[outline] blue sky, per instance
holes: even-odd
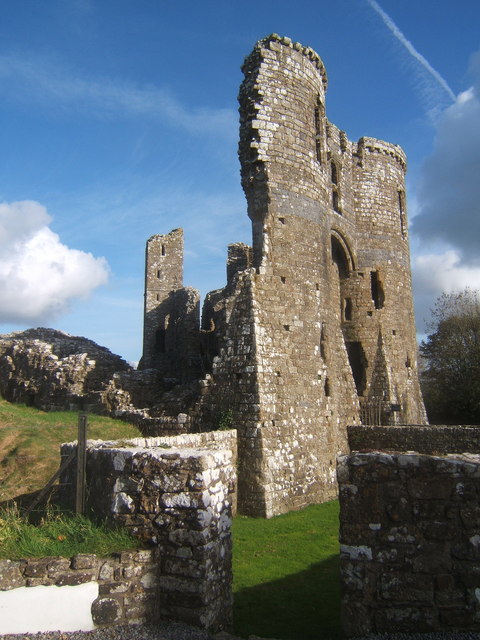
[[[158,0],[4,0],[0,5],[0,105],[2,153],[0,168],[0,333],[36,326],[49,326],[93,339],[133,362],[141,356],[144,246],[149,236],[183,226],[186,241],[185,284],[205,292],[224,285],[226,245],[236,241],[250,242],[251,233],[239,177],[237,93],[242,77],[239,67],[258,39],[276,31],[316,50],[325,63],[329,79],[326,106],[327,116],[354,140],[365,134],[402,145],[409,159],[408,196],[417,321],[421,333],[436,295],[468,285],[480,289],[480,5],[477,0],[302,0],[184,1],[180,4]]]

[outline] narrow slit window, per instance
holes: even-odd
[[[315,150],[316,158],[319,163],[322,163],[323,157],[322,144],[322,140],[324,136],[323,119],[325,113],[323,105],[319,97],[318,99],[314,111],[315,142]]]
[[[398,190],[398,203],[400,219],[400,224],[402,236],[405,237],[407,232],[406,218],[405,207],[405,194],[402,190]]]
[[[352,301],[350,297],[346,297],[344,301],[344,320],[347,321],[351,321],[352,319]]]
[[[331,178],[332,184],[337,185],[338,183],[338,169],[336,164],[333,160],[331,163]]]
[[[329,378],[327,377],[325,381],[324,388],[325,396],[328,397],[329,397],[331,392]]]
[[[384,307],[385,296],[382,283],[378,271],[372,271],[370,275],[371,275],[371,293],[372,299],[374,303],[375,309],[380,309]]]

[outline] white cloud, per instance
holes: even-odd
[[[415,200],[416,215],[412,219],[411,230],[413,262],[413,274],[417,325],[421,328],[423,322],[428,321],[435,299],[443,292],[462,291],[466,286],[480,290],[480,65],[480,51],[472,59],[471,71],[473,78],[473,85],[457,97],[454,104],[445,110],[437,120],[434,150],[424,163]]]
[[[67,311],[72,300],[88,296],[95,288],[108,282],[108,266],[104,258],[96,258],[88,253],[70,248],[61,243],[59,236],[48,227],[51,219],[44,207],[35,201],[23,201],[0,205],[0,323],[29,323],[46,322]]]
[[[442,254],[429,254],[417,256],[414,260],[413,264],[415,277],[415,282],[418,292],[439,295],[443,292],[449,293],[462,290],[466,287],[475,288],[480,288],[480,265],[468,265],[462,264],[460,254],[454,250],[448,250]]]
[[[426,243],[445,242],[458,251],[462,261],[468,264],[477,260],[480,254],[480,103],[478,90],[473,86],[458,96],[456,102],[444,112],[437,125],[434,151],[424,164],[418,191],[419,215],[412,221],[412,233]],[[477,83],[480,79],[480,69],[476,69],[478,76]]]
[[[431,311],[437,298],[444,292],[449,293],[462,291],[467,287],[476,290],[480,290],[480,262],[469,264],[462,263],[460,252],[453,249],[449,249],[441,253],[432,253],[415,256],[412,263],[413,281],[413,286],[415,298],[415,308],[417,328],[423,334],[431,319]]]

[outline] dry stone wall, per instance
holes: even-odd
[[[479,535],[480,493],[480,456],[475,454],[426,455],[413,452],[395,453],[372,451],[354,453],[340,458],[338,464],[338,478],[340,489],[342,612],[343,627],[347,636],[392,632],[422,632],[457,629],[480,631],[480,539]]]
[[[159,621],[161,598],[159,594],[159,558],[158,549],[144,550],[126,551],[106,557],[102,557],[92,554],[79,554],[71,558],[57,557],[31,558],[19,560],[0,560],[0,591],[8,591],[24,587],[33,588],[40,586],[75,586],[93,582],[98,585],[98,596],[92,601],[91,614],[95,626],[133,623],[153,623]]]
[[[369,426],[357,425],[347,427],[349,448],[353,451],[372,450],[397,451],[413,451],[426,454],[451,453],[462,453],[466,452],[475,453],[480,452],[480,426],[464,425],[457,426],[441,425],[430,426],[414,425],[382,426]]]
[[[229,625],[231,620],[231,535],[230,531],[232,508],[235,504],[236,478],[236,453],[235,432],[220,432],[211,434],[186,435],[169,438],[136,439],[122,443],[89,442],[87,453],[87,507],[99,518],[106,518],[129,529],[144,542],[159,547],[159,614],[162,619],[175,619],[208,628],[221,628]],[[60,480],[71,492],[74,488],[73,478],[67,475]],[[62,446],[62,456],[68,455],[75,443]],[[62,498],[65,502],[70,497],[64,493]]]

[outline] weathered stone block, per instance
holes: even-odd
[[[98,565],[98,556],[91,554],[78,554],[72,558],[72,563],[71,565],[73,569],[96,569]]]
[[[120,601],[114,598],[100,597],[93,602],[91,610],[94,623],[99,626],[117,623],[122,619],[123,610]]]
[[[6,560],[0,559],[0,590],[8,590],[23,586],[24,582],[24,578],[21,570],[24,566],[25,563],[16,561]]]

